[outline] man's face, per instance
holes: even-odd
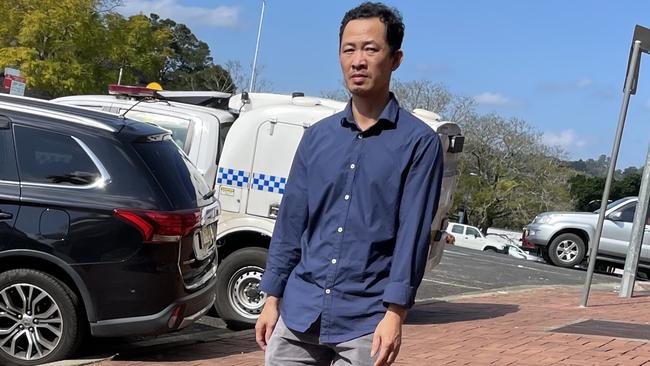
[[[369,18],[352,20],[346,26],[342,34],[339,57],[346,86],[352,95],[361,97],[378,95],[388,92],[391,74],[399,65],[402,59],[402,51],[398,50],[391,54],[390,48],[386,38],[386,28],[383,22],[378,18]]]

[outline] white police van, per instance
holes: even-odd
[[[98,96],[72,96],[55,99],[56,102],[123,114],[129,118],[157,124],[172,131],[174,138],[215,190],[222,207],[217,236],[220,261],[215,309],[230,327],[243,327],[254,323],[263,307],[265,296],[258,288],[263,273],[270,240],[294,154],[305,130],[318,121],[344,109],[345,103],[320,98],[306,97],[300,92],[289,95],[258,93],[232,95],[215,92],[196,92],[148,91],[142,88],[112,86],[112,95]],[[428,264],[429,268],[438,264],[442,256],[445,240],[443,230],[447,224],[447,214],[451,206],[458,175],[458,154],[462,151],[464,138],[458,125],[452,122],[441,121],[439,116],[433,112],[417,109],[412,112],[430,126],[440,135],[444,151],[444,174],[438,212],[432,225],[433,232]]]

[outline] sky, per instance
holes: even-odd
[[[569,159],[597,159],[600,154],[610,155],[623,98],[623,87],[634,27],[638,24],[650,27],[650,0],[496,0],[490,1],[418,0],[384,1],[399,9],[407,26],[403,43],[404,61],[394,76],[402,81],[427,80],[445,85],[453,94],[474,97],[480,113],[496,113],[506,118],[515,117],[525,120],[542,134],[544,143],[564,149]],[[270,81],[275,92],[288,93],[299,91],[311,95],[342,88],[342,79],[338,59],[338,36],[340,21],[346,11],[362,2],[358,1],[324,0],[266,0],[258,60],[261,70],[258,76]],[[123,15],[155,13],[188,25],[198,38],[208,43],[216,63],[238,61],[247,69],[252,65],[262,4],[262,0],[124,0],[124,6],[118,9]],[[647,55],[643,55],[637,94],[632,97],[617,167],[642,166],[645,162],[650,142],[650,68]]]

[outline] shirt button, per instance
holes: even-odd
[[[336,264],[337,262],[337,260],[336,259],[332,259],[331,262],[332,264]]]
[[[336,230],[340,233],[344,232],[343,231],[343,227],[340,227]]]
[[[344,196],[344,200],[346,200],[346,201],[350,199],[350,195],[345,194],[347,195]]]
[[[331,290],[330,289],[326,289],[325,292],[326,294],[330,294],[331,292]]]
[[[363,137],[360,133],[357,137],[358,139],[362,139]]]
[[[355,164],[351,164],[350,167],[350,169],[355,169],[356,165],[355,167]]]

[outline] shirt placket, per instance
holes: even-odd
[[[359,164],[359,159],[363,146],[363,141],[364,137],[362,132],[357,131],[354,135],[352,143],[353,147],[351,150],[350,156],[346,166],[347,173],[342,197],[340,198],[343,202],[344,206],[340,223],[336,230],[336,239],[330,258],[330,269],[327,276],[326,283],[324,307],[321,316],[321,335],[325,337],[329,336],[329,329],[333,320],[330,314],[332,308],[333,294],[333,287],[338,271],[338,265],[342,247],[343,241],[345,237],[348,218],[352,200],[352,190]]]

